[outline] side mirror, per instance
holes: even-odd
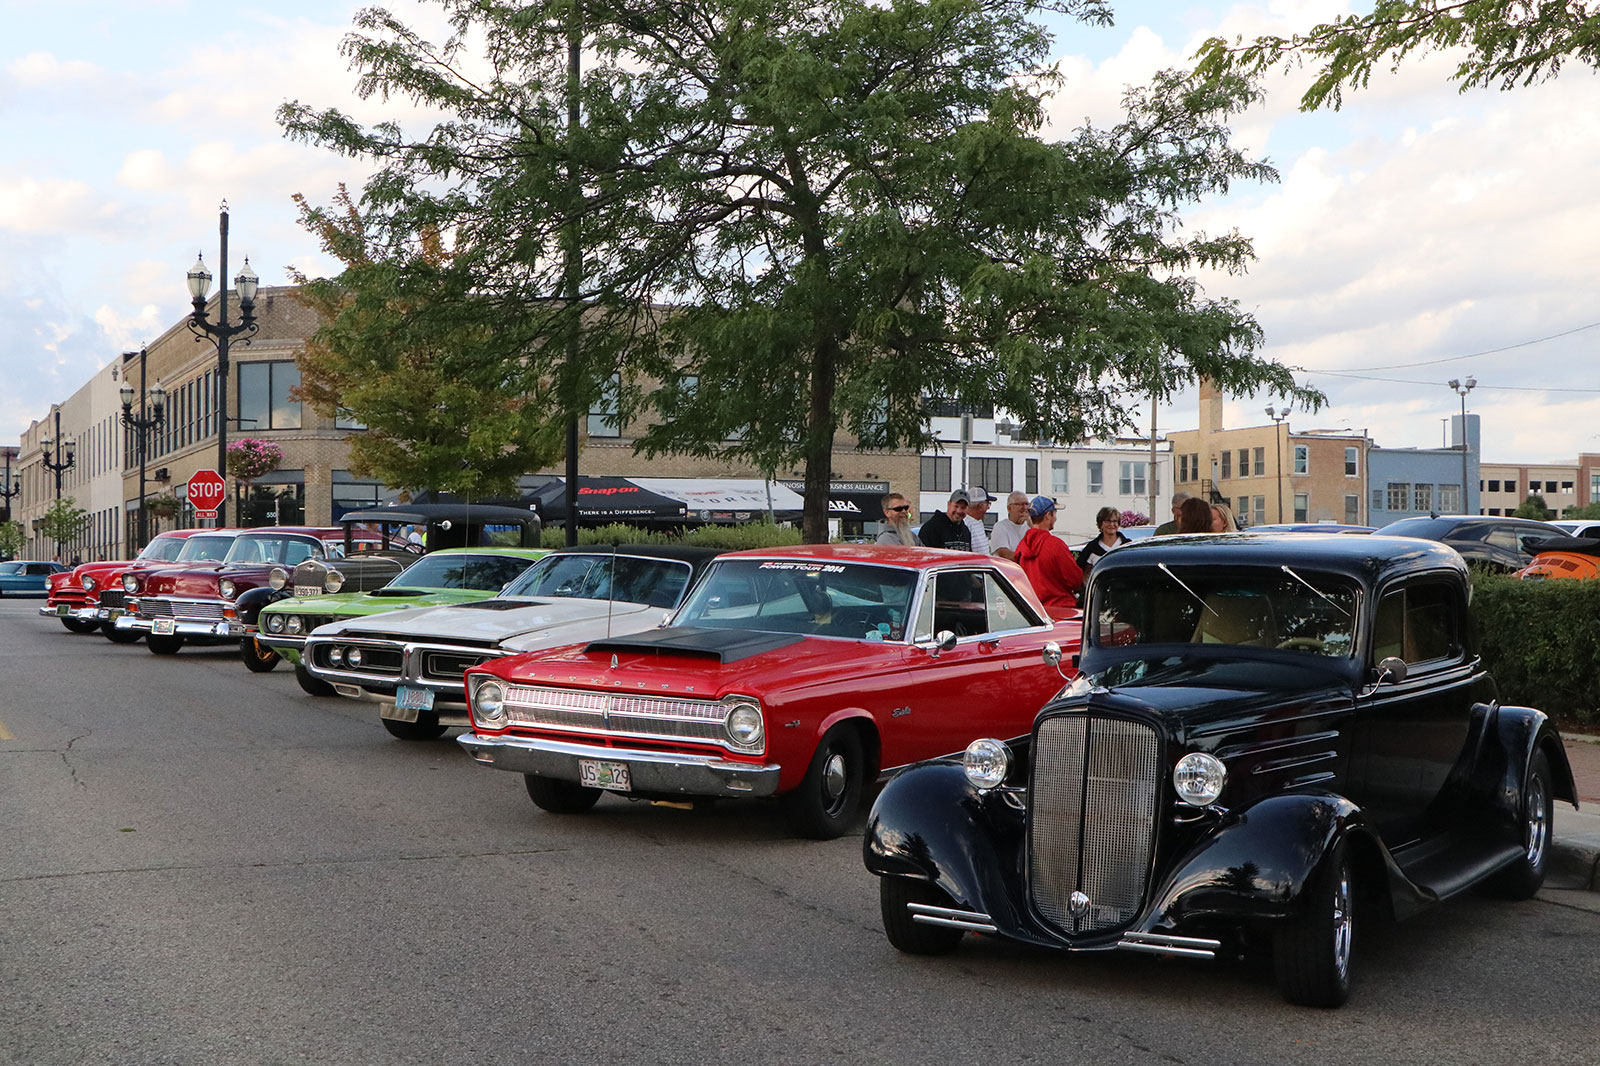
[[[1407,675],[1407,665],[1404,660],[1396,656],[1389,656],[1381,660],[1378,665],[1378,674],[1375,684],[1390,683],[1399,683],[1404,681]]]
[[[1048,640],[1042,647],[1042,658],[1046,665],[1058,667],[1063,657],[1063,652],[1058,642]]]
[[[952,650],[956,645],[958,636],[951,630],[941,630],[936,633],[932,641],[918,642],[917,647],[921,648],[936,658],[940,653]]]

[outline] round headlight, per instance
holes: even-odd
[[[221,596],[225,599],[233,599],[236,592],[236,588],[235,583],[230,579],[224,578],[219,581],[219,589]]]
[[[288,571],[281,567],[275,567],[270,572],[268,576],[268,583],[271,588],[275,590],[281,590],[289,583],[290,575]]]
[[[486,680],[478,684],[473,694],[473,708],[475,716],[484,722],[500,722],[505,718],[504,701],[504,690],[501,684],[494,680]]]
[[[1173,783],[1179,799],[1192,806],[1203,807],[1214,803],[1220,796],[1226,783],[1227,773],[1224,764],[1211,754],[1196,752],[1184,756],[1177,764],[1173,773]]]
[[[271,633],[282,633],[285,627],[285,618],[282,614],[271,613],[262,615],[262,627],[267,631]]]
[[[330,570],[324,582],[324,589],[327,593],[331,594],[339,592],[346,579],[343,574],[336,570]]]
[[[762,714],[758,707],[752,704],[740,702],[733,705],[728,712],[725,721],[725,730],[732,741],[742,747],[756,747],[762,742],[764,730]]]
[[[122,585],[126,593],[136,593],[138,590],[138,578],[134,575],[130,573],[124,575],[122,579]]]
[[[279,628],[286,628],[287,632],[291,634],[298,634],[302,632],[304,628],[302,618],[296,615],[291,615],[288,619],[286,625]]]
[[[963,769],[969,781],[978,788],[988,789],[997,787],[1003,783],[1009,771],[1011,756],[1010,749],[1001,741],[988,738],[979,738],[968,745],[963,756]]]
[[[359,668],[364,660],[362,649],[353,647],[347,649],[345,657],[347,664],[352,668]]]
[[[339,646],[333,646],[328,649],[328,658],[331,665],[335,667],[342,666],[344,661],[344,649]]]
[[[81,587],[86,590],[92,590],[96,584],[95,579],[91,576],[87,574],[81,576],[80,581]]]

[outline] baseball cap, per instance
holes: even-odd
[[[1030,516],[1036,519],[1042,517],[1051,511],[1056,509],[1057,505],[1055,501],[1049,497],[1041,495],[1035,495],[1030,501],[1028,509]]]
[[[974,486],[968,490],[970,494],[971,499],[987,502],[996,502],[998,498],[988,493],[986,489],[981,486]]]
[[[959,502],[965,504],[970,504],[970,497],[968,491],[962,487],[951,492],[947,501],[949,503]]]

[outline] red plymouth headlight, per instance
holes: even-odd
[[[504,703],[504,687],[499,681],[491,678],[476,679],[472,694],[472,708],[474,717],[488,725],[498,726],[504,723],[506,718]]]

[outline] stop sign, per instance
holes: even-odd
[[[198,470],[187,482],[187,497],[190,503],[195,509],[195,518],[215,518],[226,491],[226,482],[215,470]]]

